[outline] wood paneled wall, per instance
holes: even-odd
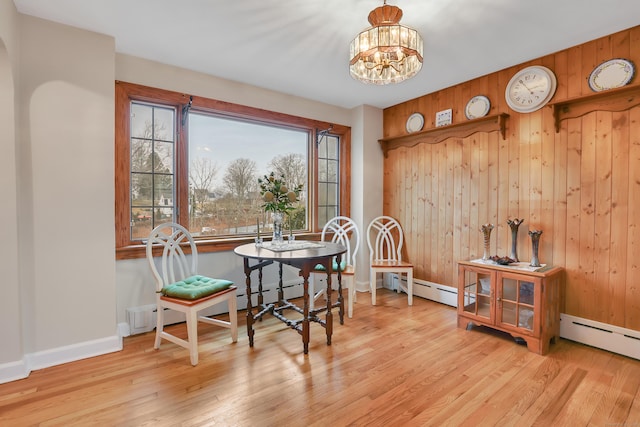
[[[596,111],[580,117],[562,121],[560,130],[556,133],[551,105],[530,114],[520,114],[511,110],[504,99],[505,86],[516,71],[528,65],[544,65],[555,72],[559,85],[551,103],[593,94],[586,80],[595,66],[611,58],[628,58],[640,68],[640,26],[491,74],[384,110],[384,138],[406,135],[405,123],[411,113],[420,112],[425,116],[425,129],[433,128],[436,111],[453,108],[453,124],[465,121],[464,106],[473,95],[487,95],[492,103],[490,114],[508,113],[505,139],[497,132],[478,132],[466,138],[450,138],[438,144],[420,143],[412,147],[400,147],[389,151],[384,166],[384,213],[398,218],[405,229],[407,256],[415,265],[415,277],[455,287],[457,261],[481,257],[483,252],[482,223],[495,224],[491,239],[491,254],[509,255],[512,235],[506,221],[515,218],[525,218],[518,235],[518,255],[521,260],[530,260],[531,246],[528,229],[541,229],[540,262],[566,267],[566,277],[562,312],[640,331],[640,106],[620,112]],[[640,86],[640,77],[635,76],[630,85]]]

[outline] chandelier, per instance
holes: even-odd
[[[398,83],[414,76],[421,69],[423,60],[423,40],[416,30],[399,24],[403,14],[401,9],[395,6],[387,5],[385,0],[384,4],[369,13],[368,20],[372,26],[359,33],[350,44],[350,73],[352,77],[365,83],[381,84]]]

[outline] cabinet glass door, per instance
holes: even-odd
[[[492,307],[491,300],[492,296],[491,279],[491,272],[485,272],[478,270],[465,269],[464,274],[463,306],[462,310],[466,313],[488,319],[491,319]]]
[[[498,322],[504,325],[524,329],[530,331],[534,331],[534,302],[535,282],[528,280],[521,280],[501,275],[498,281],[498,313],[499,317]]]

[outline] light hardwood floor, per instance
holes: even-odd
[[[222,425],[251,426],[433,425],[506,426],[640,426],[640,361],[561,339],[546,356],[536,355],[504,335],[476,328],[470,331],[456,328],[456,314],[453,308],[415,297],[413,307],[407,307],[406,297],[382,289],[375,307],[369,304],[368,294],[360,294],[352,318],[334,326],[333,345],[327,347],[323,329],[313,324],[309,355],[303,355],[301,336],[270,316],[256,325],[255,348],[249,349],[243,310],[240,314],[239,342],[232,344],[227,331],[200,324],[201,345],[199,366],[191,367],[187,351],[163,340],[160,351],[153,350],[153,332],[126,338],[121,352],[36,371],[26,379],[0,385],[0,426],[44,425],[161,426],[171,425],[196,426]]]

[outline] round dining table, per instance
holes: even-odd
[[[336,271],[338,283],[337,301],[332,302],[332,288],[331,279],[333,271],[334,261],[340,265],[342,255],[348,250],[345,246],[335,243],[328,242],[295,241],[273,246],[270,241],[260,244],[250,243],[239,246],[234,249],[234,253],[244,258],[244,270],[246,278],[247,312],[247,331],[250,347],[254,346],[254,323],[266,314],[272,315],[302,335],[304,354],[308,353],[310,337],[310,322],[316,322],[324,327],[326,331],[327,345],[331,345],[331,338],[333,330],[333,320],[332,309],[337,308],[341,325],[344,321],[344,308],[342,292],[340,268]],[[310,310],[308,287],[310,274],[317,269],[320,264],[327,273],[326,287],[327,305]],[[289,265],[299,269],[299,274],[303,280],[302,308],[285,298],[283,288],[283,265]],[[279,264],[278,301],[271,303],[265,303],[263,297],[262,268],[275,263]],[[257,302],[255,314],[252,300],[252,272],[258,270]],[[289,310],[302,314],[301,318],[292,319],[284,314]],[[320,316],[324,313],[324,319]]]

